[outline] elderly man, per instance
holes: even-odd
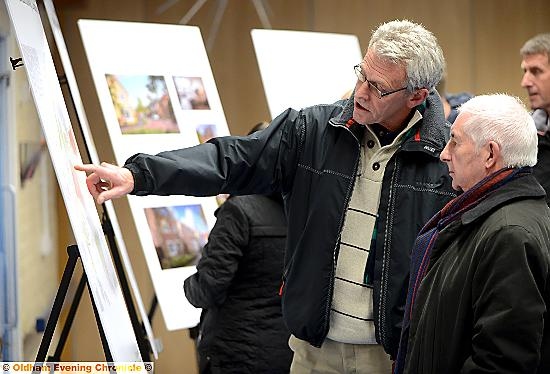
[[[373,34],[363,60],[353,68],[358,78],[352,98],[329,105],[319,105],[297,111],[289,109],[274,119],[268,128],[251,136],[217,138],[196,147],[161,153],[155,156],[138,154],[130,158],[122,168],[111,165],[76,167],[90,173],[87,180],[89,189],[99,203],[129,193],[138,195],[157,194],[214,195],[222,192],[235,195],[283,193],[288,220],[287,248],[281,290],[284,321],[292,334],[289,344],[294,352],[291,373],[387,373],[391,371],[391,360],[397,352],[408,280],[409,254],[418,231],[429,218],[455,196],[444,164],[440,162],[439,155],[449,136],[439,96],[433,89],[441,77],[445,65],[442,52],[433,34],[420,25],[407,21],[393,21],[381,25]]]
[[[520,50],[522,58],[521,66],[524,72],[521,82],[522,87],[526,89],[529,96],[530,105],[533,111],[532,115],[539,132],[539,141],[538,162],[534,169],[534,174],[547,192],[547,202],[550,206],[550,133],[548,130],[550,123],[550,33],[545,33],[537,35],[526,42]]]
[[[550,305],[550,210],[544,201],[545,192],[531,173],[531,167],[536,164],[537,144],[536,129],[532,119],[519,99],[501,94],[474,97],[460,107],[458,117],[451,129],[451,138],[440,157],[448,166],[454,188],[465,192],[450,202],[425,225],[417,238],[412,255],[410,280],[401,343],[395,373],[427,374],[480,373],[550,373],[550,323],[548,312]]]

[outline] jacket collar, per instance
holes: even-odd
[[[420,151],[437,158],[445,146],[449,138],[450,128],[450,124],[445,120],[442,103],[438,94],[435,90],[432,90],[423,104],[416,108],[424,117],[414,125],[407,133],[402,145],[402,149],[406,151]],[[336,104],[343,106],[343,110],[337,116],[330,119],[329,123],[334,126],[346,126],[347,121],[351,119],[353,115],[354,103],[354,91],[349,99],[340,101]]]
[[[500,188],[497,189],[477,206],[462,215],[462,224],[469,224],[497,208],[514,200],[519,200],[533,198],[543,198],[547,195],[544,190],[533,175],[530,174],[511,181]]]
[[[445,120],[442,102],[437,92],[432,90],[422,105],[417,109],[423,114],[423,119],[415,126],[410,130],[402,146],[403,150],[408,151],[419,151],[430,154],[434,157],[438,158],[450,137],[450,124]]]

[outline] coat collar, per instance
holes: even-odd
[[[514,200],[520,200],[532,198],[543,198],[547,195],[544,190],[532,174],[527,175],[511,181],[495,191],[477,206],[462,215],[462,224],[469,224],[497,208]]]

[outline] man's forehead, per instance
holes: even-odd
[[[461,112],[463,113],[459,113],[453,124],[451,124],[450,133],[451,131],[451,136],[455,137],[459,136],[463,133],[462,128],[463,124],[471,117],[471,114],[467,112]]]
[[[522,68],[526,68],[536,66],[542,67],[543,66],[549,66],[550,59],[548,53],[540,52],[542,53],[537,53],[524,55],[522,60],[521,65]]]
[[[371,80],[375,80],[375,76],[382,77],[397,82],[407,78],[406,65],[395,62],[388,58],[378,55],[375,50],[369,50],[361,62],[361,66],[365,73],[373,75]]]

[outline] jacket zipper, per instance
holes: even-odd
[[[380,295],[378,313],[378,329],[375,329],[378,339],[383,347],[387,347],[386,337],[385,320],[386,298],[388,282],[389,264],[389,260],[390,254],[386,247],[386,243],[388,232],[388,224],[386,224],[386,232],[384,236],[384,242],[382,246],[383,258],[383,264],[380,288]],[[392,221],[392,208],[395,196],[394,183],[396,174],[399,164],[397,154],[400,150],[401,146],[396,152],[395,166],[390,181],[390,193],[388,205],[386,221]]]
[[[391,246],[386,247],[386,241],[389,235],[388,230],[389,225],[386,223],[386,232],[384,235],[384,241],[382,246],[383,262],[380,286],[380,295],[378,303],[379,304],[377,317],[378,323],[378,328],[375,327],[375,335],[382,346],[387,347],[388,346],[387,341],[385,325],[386,295],[387,295],[390,251]],[[398,168],[400,167],[398,154],[403,150],[403,146],[406,142],[405,138],[393,156],[395,159],[395,164],[390,181],[390,194],[388,197],[388,203],[386,221],[391,222],[393,217],[392,212],[392,208],[396,192],[394,188],[394,184]]]

